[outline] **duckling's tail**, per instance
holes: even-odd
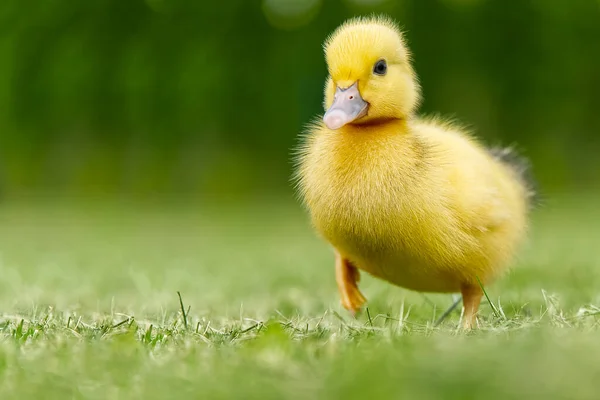
[[[538,185],[534,177],[531,169],[531,165],[528,159],[520,155],[517,151],[510,147],[494,147],[489,149],[490,154],[496,159],[513,170],[520,180],[525,188],[528,204],[532,208],[540,204],[540,198],[538,189]]]

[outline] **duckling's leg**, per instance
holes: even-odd
[[[348,260],[343,257],[336,250],[336,261],[335,265],[336,271],[336,279],[343,307],[355,314],[358,312],[366,300],[358,288],[357,284],[360,279],[360,274],[357,268]]]
[[[464,311],[463,318],[463,328],[467,330],[471,329],[475,326],[476,322],[476,315],[478,311],[481,300],[483,293],[480,286],[472,285],[464,285],[461,289],[462,294]]]

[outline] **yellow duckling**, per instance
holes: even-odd
[[[316,230],[334,247],[336,278],[343,306],[355,313],[366,301],[358,288],[359,269],[399,286],[423,292],[461,292],[464,306],[463,327],[473,327],[482,295],[481,284],[488,284],[505,271],[526,231],[531,191],[519,165],[511,162],[517,160],[508,151],[488,151],[459,127],[434,119],[419,119],[415,114],[420,98],[419,86],[410,62],[410,55],[401,33],[392,21],[384,18],[351,19],[336,30],[324,44],[329,74],[325,88],[325,113],[322,120],[314,123],[300,149],[296,174],[300,194],[309,211]]]

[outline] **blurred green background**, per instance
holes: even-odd
[[[600,163],[600,0],[0,0],[0,398],[195,398],[200,392],[209,398],[351,398],[373,393],[425,399],[597,398],[600,312],[599,206]],[[432,323],[451,302],[450,295],[420,295],[364,275],[360,286],[369,300],[369,312],[354,320],[339,304],[331,251],[315,234],[292,196],[290,154],[304,125],[322,111],[322,90],[326,74],[321,43],[347,17],[386,13],[403,25],[423,88],[423,113],[439,113],[466,123],[489,144],[516,144],[531,160],[545,198],[544,207],[533,215],[532,234],[511,275],[490,287],[480,315],[481,330],[471,336],[458,334],[459,312],[449,316],[439,329]],[[191,200],[188,204],[155,201],[164,199]],[[496,302],[503,318],[493,313],[490,302]]]
[[[0,9],[0,188],[5,197],[38,195],[151,197],[169,195],[218,199],[239,198],[291,192],[289,177],[291,171],[290,152],[303,125],[321,111],[322,88],[326,73],[321,46],[323,39],[346,18],[375,12],[390,14],[404,27],[424,90],[422,112],[449,115],[469,125],[488,143],[517,144],[533,161],[538,179],[545,191],[588,189],[600,182],[600,117],[600,0],[541,0],[519,1],[463,0],[232,0],[210,1],[162,0],[2,0]]]

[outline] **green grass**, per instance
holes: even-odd
[[[369,300],[369,312],[352,319],[339,305],[334,278],[331,251],[313,235],[301,210],[294,203],[212,207],[116,205],[71,205],[55,203],[4,204],[0,208],[0,398],[97,398],[101,399],[164,398],[365,398],[369,396],[418,399],[597,398],[600,350],[600,279],[600,210],[592,197],[556,198],[536,213],[530,242],[525,248],[512,274],[486,289],[498,315],[483,301],[479,331],[466,334],[458,330],[460,311],[451,314],[438,328],[433,323],[453,301],[450,295],[425,295],[390,286],[364,275],[361,288]]]

